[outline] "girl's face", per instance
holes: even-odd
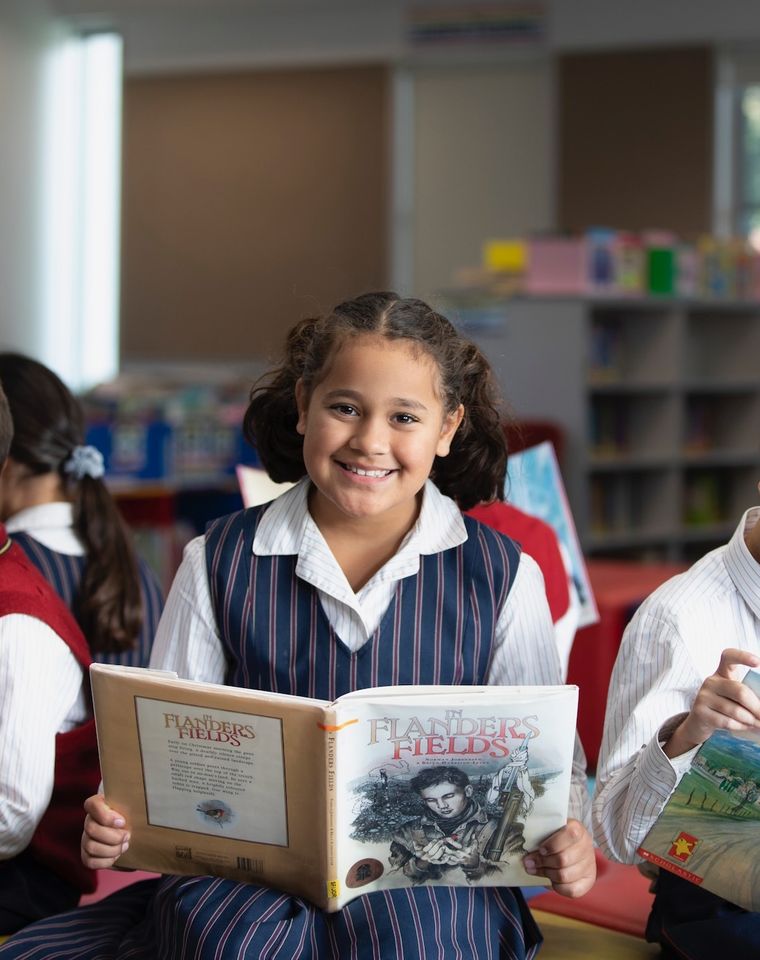
[[[344,518],[355,520],[375,518],[406,532],[412,525],[418,513],[417,496],[429,476],[435,456],[445,456],[464,412],[461,406],[452,414],[445,413],[439,394],[439,376],[435,362],[424,352],[414,350],[409,343],[368,335],[350,340],[342,346],[324,379],[314,388],[309,398],[300,380],[296,389],[299,417],[297,429],[304,437],[303,454],[306,468],[315,488],[310,505],[316,523]]]

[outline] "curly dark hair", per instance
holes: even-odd
[[[407,340],[432,358],[439,372],[443,406],[447,414],[464,405],[465,416],[451,443],[449,456],[435,458],[430,477],[442,492],[456,500],[463,511],[480,502],[503,498],[507,448],[500,412],[501,402],[496,379],[487,360],[476,345],[459,334],[451,322],[420,299],[402,298],[391,292],[370,292],[338,304],[328,315],[301,320],[288,334],[283,362],[253,385],[243,425],[246,438],[253,445],[269,475],[276,482],[297,481],[306,474],[303,456],[303,438],[296,430],[298,416],[294,386],[300,378],[308,394],[324,378],[337,351],[349,338],[370,334],[393,340]]]

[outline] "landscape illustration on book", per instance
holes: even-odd
[[[166,873],[210,874],[247,882],[264,883],[304,897],[326,910],[337,910],[354,897],[373,890],[421,885],[548,885],[548,879],[526,873],[521,858],[566,823],[572,774],[578,689],[571,685],[523,687],[403,686],[356,690],[332,702],[185,680],[165,672],[97,664],[90,667],[105,797],[111,806],[126,816],[131,843],[117,865]]]
[[[748,732],[738,733],[718,730],[700,748],[638,852],[647,860],[750,910],[760,910],[760,734]],[[753,675],[749,684],[756,689],[757,681]]]

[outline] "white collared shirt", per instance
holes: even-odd
[[[83,671],[68,647],[48,625],[29,615],[11,614],[0,618],[0,860],[10,858],[25,849],[50,800],[53,786],[55,758],[55,736],[80,724],[89,715],[83,690]],[[31,508],[18,514],[7,523],[7,530],[27,530],[47,545],[60,549],[37,536],[42,527],[64,531],[71,527],[71,505],[60,503]]]
[[[595,839],[606,855],[624,862],[636,862],[636,851],[692,761],[697,749],[673,759],[668,758],[661,747],[691,708],[702,682],[716,670],[723,649],[736,646],[760,655],[760,565],[749,552],[744,537],[760,519],[760,506],[745,512],[730,542],[706,555],[691,568],[662,585],[641,605],[625,632],[611,678],[593,809]]]
[[[37,505],[23,509],[8,519],[5,524],[8,534],[24,532],[29,534],[46,547],[65,555],[76,556],[84,556],[85,550],[74,529],[73,522],[73,506],[70,502],[61,501]]]
[[[421,555],[434,554],[466,541],[467,533],[459,508],[430,482],[425,485],[420,516],[395,555],[355,594],[308,511],[309,480],[305,478],[275,500],[262,517],[252,546],[256,555],[298,555],[296,574],[315,587],[326,615],[337,635],[354,652],[370,638],[392,599],[396,582],[419,571]],[[173,583],[156,636],[151,658],[151,667],[176,671],[180,677],[223,684],[226,673],[226,663],[213,612],[206,569],[204,537],[197,537],[185,549],[183,560]],[[522,555],[512,588],[497,621],[495,647],[487,681],[491,684],[554,684],[562,682],[558,655],[541,573],[533,558]],[[585,759],[578,743],[576,751],[570,815],[585,821],[588,805],[585,783]]]

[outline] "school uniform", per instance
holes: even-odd
[[[190,543],[171,591],[155,644],[152,664],[189,677],[331,700],[351,690],[375,685],[421,683],[558,683],[559,667],[540,571],[508,539],[462,515],[430,482],[426,485],[420,517],[395,556],[355,595],[307,510],[308,479],[270,504],[215,521],[206,536]],[[172,877],[159,881],[144,905],[124,908],[144,917],[120,938],[109,926],[110,948],[88,952],[87,930],[113,922],[119,894],[78,918],[76,951],[66,952],[66,929],[76,920],[71,913],[53,923],[40,923],[11,947],[0,948],[0,957],[44,958],[43,938],[54,937],[57,958],[119,957],[185,960],[268,958],[387,960],[450,957],[533,957],[541,937],[518,889],[420,886],[359,896],[336,914],[324,914],[302,900],[269,888],[216,879]],[[578,750],[570,815],[584,819],[584,759]]]
[[[693,760],[697,748],[671,760],[662,747],[691,708],[703,681],[717,669],[723,648],[734,646],[760,655],[760,566],[750,553],[744,537],[760,520],[760,507],[746,511],[729,543],[707,554],[685,572],[664,583],[639,608],[625,632],[611,679],[594,803],[594,838],[608,858],[630,863],[638,861],[637,850]],[[678,957],[753,956],[760,954],[760,915],[735,906],[666,871],[661,871],[656,884],[656,896],[647,935]]]
[[[73,527],[73,505],[67,502],[54,502],[26,508],[8,519],[6,526],[13,539],[24,551],[32,562],[76,616],[79,589],[86,562],[85,551]],[[97,661],[128,666],[147,666],[153,641],[163,607],[163,596],[157,578],[146,562],[138,555],[137,562],[143,608],[143,622],[135,648],[120,652],[95,652],[94,657]]]
[[[0,678],[3,688],[0,705],[0,933],[8,933],[34,920],[74,905],[82,892],[94,890],[95,874],[82,865],[79,853],[83,803],[99,781],[94,723],[87,707],[85,676],[90,662],[88,645],[68,610],[0,525]]]

